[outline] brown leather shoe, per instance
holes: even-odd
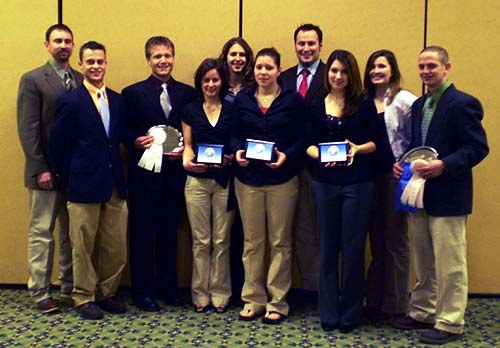
[[[117,296],[112,296],[100,301],[97,302],[97,303],[101,309],[113,314],[120,314],[126,312],[126,306],[125,304],[121,298]]]
[[[85,303],[80,305],[76,307],[75,308],[75,309],[80,315],[83,319],[100,319],[103,317],[103,313],[101,309],[93,302],[87,302]]]
[[[49,297],[36,303],[37,308],[44,314],[55,313],[60,311],[60,307],[57,304],[53,299]]]

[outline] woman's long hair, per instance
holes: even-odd
[[[402,88],[402,78],[395,55],[392,51],[384,49],[373,52],[370,56],[367,61],[364,74],[364,92],[369,98],[374,98],[376,90],[376,86],[372,83],[370,75],[370,70],[372,70],[375,60],[380,57],[385,57],[387,60],[391,69],[391,75],[387,92],[387,96],[388,100],[387,103],[389,106],[392,102],[395,96]]]
[[[344,100],[344,106],[342,110],[342,115],[347,116],[352,115],[357,109],[362,97],[362,86],[360,73],[358,64],[353,54],[345,50],[334,50],[330,55],[327,61],[324,79],[324,85],[328,92],[330,92],[332,88],[329,81],[328,75],[333,62],[337,60],[344,65],[349,80],[347,86],[345,87]]]
[[[239,44],[243,48],[245,52],[246,62],[245,66],[243,70],[243,85],[247,87],[252,85],[254,82],[253,68],[254,66],[254,57],[252,49],[249,45],[243,38],[239,37],[233,37],[226,42],[223,47],[221,53],[219,57],[225,69],[228,79],[230,75],[230,68],[227,63],[227,58],[230,48],[235,44]]]

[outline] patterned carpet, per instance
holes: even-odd
[[[418,333],[393,329],[389,324],[365,325],[348,334],[342,334],[337,331],[326,333],[321,330],[314,306],[292,307],[293,311],[287,321],[278,326],[267,326],[258,321],[250,323],[239,321],[237,317],[240,308],[233,308],[223,315],[211,311],[201,314],[194,313],[191,306],[177,307],[163,307],[160,313],[148,313],[137,310],[128,299],[129,309],[125,315],[105,315],[104,319],[97,321],[82,320],[73,309],[66,306],[60,314],[46,315],[39,314],[30,302],[26,290],[0,289],[0,347],[253,347],[425,347],[418,340]],[[450,343],[445,347],[500,347],[500,298],[475,298],[470,300],[467,312],[465,334],[461,341]]]

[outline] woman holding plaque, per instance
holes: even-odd
[[[380,50],[371,54],[366,65],[364,77],[365,94],[374,101],[377,108],[377,117],[379,140],[377,144],[376,161],[378,171],[375,181],[374,201],[372,212],[372,218],[369,234],[372,259],[367,274],[367,306],[364,314],[372,321],[381,321],[395,315],[406,313],[409,299],[409,244],[407,231],[406,216],[404,212],[395,210],[395,200],[398,180],[394,179],[392,172],[392,165],[408,148],[411,138],[411,107],[417,97],[408,91],[401,89],[402,79],[394,53],[387,50]]]
[[[231,293],[231,287],[229,261],[229,251],[230,231],[235,211],[228,209],[229,185],[229,154],[231,107],[230,103],[220,100],[226,88],[226,79],[222,63],[215,59],[205,59],[195,73],[195,88],[201,98],[187,105],[184,111],[182,122],[184,141],[183,165],[188,174],[185,189],[187,212],[193,239],[193,266],[191,290],[195,311],[199,313],[205,312],[212,305],[217,313],[225,313]]]
[[[257,53],[254,74],[257,85],[238,94],[234,103],[234,107],[231,145],[234,152],[237,165],[235,188],[242,219],[244,235],[243,261],[245,272],[245,280],[242,292],[242,300],[245,304],[239,316],[241,320],[250,321],[265,313],[263,322],[267,324],[277,324],[283,321],[288,314],[289,308],[285,298],[291,284],[291,230],[298,189],[297,174],[304,154],[305,140],[303,133],[305,116],[303,100],[296,92],[283,90],[278,81],[280,73],[280,54],[273,48],[264,48]],[[265,266],[266,244],[269,248],[269,268]]]
[[[313,174],[312,188],[316,206],[316,219],[319,242],[320,272],[319,287],[319,309],[322,328],[326,331],[331,331],[337,328],[344,333],[350,332],[361,322],[364,294],[364,256],[366,236],[365,230],[372,201],[373,183],[373,153],[376,149],[376,109],[373,101],[363,98],[360,72],[355,58],[350,52],[343,50],[335,50],[330,55],[327,62],[324,80],[325,86],[329,92],[325,98],[314,99],[311,106],[312,120],[310,139],[311,146],[307,147],[307,154],[317,161]],[[339,259],[342,255],[341,275],[339,277]]]
[[[252,86],[254,82],[253,69],[254,62],[253,57],[253,51],[247,42],[242,37],[234,37],[227,41],[223,46],[221,54],[219,58],[223,63],[228,81],[228,89],[224,99],[232,103],[237,94],[241,91]]]

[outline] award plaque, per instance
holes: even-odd
[[[162,162],[162,158],[164,154],[168,154],[176,151],[183,146],[183,141],[182,134],[176,129],[170,126],[161,125],[150,128],[146,134],[153,137],[153,142],[150,147],[146,149],[138,163],[138,166],[147,170],[159,173],[161,172]]]
[[[318,144],[319,154],[319,159],[321,163],[335,162],[339,164],[347,164],[348,160],[347,156],[349,149],[349,145],[347,141],[343,141],[341,142],[334,142],[320,143]]]
[[[250,139],[246,139],[245,154],[246,159],[258,160],[267,162],[271,162],[273,160],[275,152],[275,143],[273,142]]]
[[[422,159],[427,161],[432,160],[438,159],[438,155],[437,151],[433,148],[428,146],[422,146],[411,149],[402,156],[401,157],[398,162],[401,164],[405,162],[411,163],[412,162],[418,159]]]
[[[196,144],[196,154],[195,161],[196,163],[211,164],[217,164],[222,165],[224,160],[224,145],[204,144]]]
[[[163,153],[166,154],[173,152],[176,149],[183,146],[183,138],[181,132],[175,128],[170,126],[160,125],[150,128],[147,134],[152,136],[155,138],[154,141],[155,144],[161,144],[163,147]]]
[[[401,157],[398,162],[403,167],[403,174],[399,182],[398,194],[400,197],[401,207],[408,210],[415,209],[424,208],[424,191],[426,180],[418,174],[418,169],[421,167],[427,165],[429,161],[438,159],[438,153],[434,148],[427,146],[421,146],[410,150]]]

